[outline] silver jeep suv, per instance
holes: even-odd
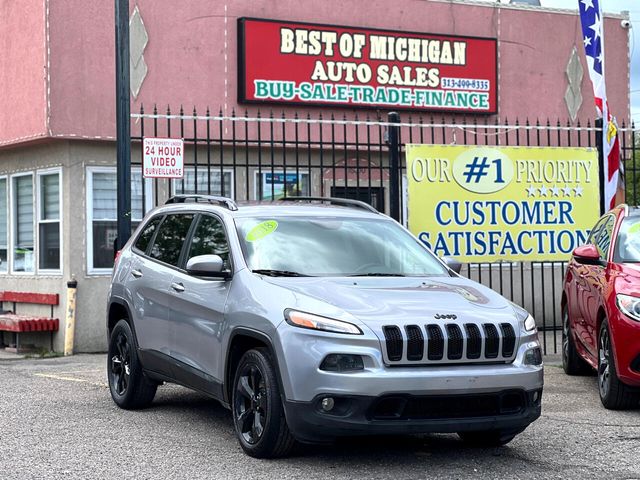
[[[247,454],[257,457],[285,456],[297,442],[329,442],[340,436],[368,434],[413,434],[431,432],[456,432],[465,442],[504,445],[540,416],[544,372],[535,322],[527,312],[486,287],[457,275],[460,263],[441,261],[399,224],[358,201],[298,197],[268,204],[239,206],[223,197],[178,195],[149,213],[117,258],[108,299],[108,380],[113,401],[124,409],[147,407],[161,382],[174,382],[210,395],[231,410],[239,442]]]

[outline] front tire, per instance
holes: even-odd
[[[132,331],[127,321],[122,318],[114,327],[110,336],[107,360],[107,373],[109,386],[112,398],[117,405],[124,409],[138,409],[146,407],[153,401],[157,388],[157,383],[151,381],[144,374],[137,355],[136,347]]]
[[[563,323],[562,328],[562,364],[564,370],[567,375],[585,375],[593,371],[590,366],[579,356],[574,343],[573,336],[570,330],[570,323],[567,308],[565,305],[562,310],[562,319]]]
[[[617,369],[615,363],[615,357],[611,341],[608,321],[604,320],[600,328],[598,344],[598,385],[601,402],[605,408],[613,410],[619,410],[637,407],[640,400],[640,396],[637,390],[621,382],[617,374]]]
[[[271,458],[287,456],[292,450],[295,445],[295,440],[288,428],[284,413],[275,369],[270,355],[266,349],[259,348],[247,351],[240,359],[234,378],[232,394],[232,410],[235,430],[241,446],[248,455],[257,458]]]

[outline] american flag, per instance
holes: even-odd
[[[603,119],[603,136],[604,178],[604,203],[606,211],[616,205],[616,196],[621,178],[622,164],[620,158],[620,149],[615,120],[610,113],[606,96],[605,77],[604,42],[603,33],[603,18],[600,0],[578,0],[586,59],[590,78],[592,82],[597,112],[599,117]],[[624,201],[623,187],[621,187],[622,196],[618,201]]]

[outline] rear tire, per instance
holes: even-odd
[[[577,375],[586,375],[592,372],[592,368],[590,366],[578,353],[575,346],[572,334],[570,330],[570,324],[566,305],[562,310],[562,319],[563,323],[562,328],[562,363],[565,373],[572,376]]]
[[[522,430],[487,430],[485,431],[480,431],[458,432],[458,435],[462,441],[469,445],[479,447],[496,447],[505,445],[514,439],[517,434],[521,433]]]
[[[604,320],[601,326],[598,339],[598,385],[601,402],[605,408],[613,410],[619,410],[637,408],[640,401],[640,395],[637,389],[635,389],[621,382],[618,377],[613,346],[611,342],[608,321]]]
[[[157,383],[151,381],[144,374],[137,355],[137,350],[131,328],[127,321],[122,318],[114,327],[110,336],[107,360],[107,373],[109,386],[112,398],[117,405],[124,409],[140,409],[148,406],[154,398],[157,388]]]
[[[275,367],[268,350],[261,348],[248,350],[240,359],[234,378],[232,394],[232,410],[234,425],[239,442],[245,453],[256,458],[269,458],[284,457],[290,454],[296,444],[295,439],[290,432],[286,422]]]

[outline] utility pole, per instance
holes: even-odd
[[[390,216],[397,221],[401,223],[400,204],[401,187],[400,184],[400,155],[399,132],[399,126],[393,124],[400,123],[400,117],[398,113],[391,111],[388,115],[389,126],[388,133],[390,155],[389,159],[390,175],[389,181],[390,185]]]
[[[117,237],[115,249],[120,250],[129,238],[131,234],[131,187],[130,128],[130,92],[129,15],[129,0],[115,0],[116,89],[116,124],[117,158]]]

